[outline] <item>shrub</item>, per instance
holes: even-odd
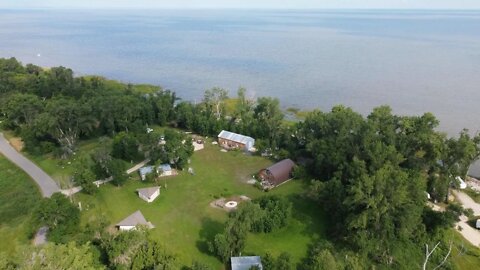
[[[285,199],[277,196],[264,196],[254,201],[255,204],[258,204],[263,211],[263,214],[259,220],[255,220],[252,226],[252,230],[256,232],[263,232],[268,233],[286,226],[291,216],[291,203]]]

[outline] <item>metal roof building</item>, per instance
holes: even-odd
[[[292,172],[295,165],[295,163],[290,159],[285,159],[267,168],[260,171],[260,175],[262,179],[269,181],[272,185],[276,186],[279,185],[292,178]]]
[[[254,266],[258,266],[260,270],[264,269],[263,268],[260,256],[245,256],[243,257],[231,257],[231,270],[248,270],[252,267]]]
[[[255,139],[251,137],[231,132],[223,130],[219,133],[218,137],[220,141],[226,141],[235,143],[241,145],[248,150],[249,150],[253,147],[255,143]],[[221,142],[220,142],[220,144],[226,144]]]

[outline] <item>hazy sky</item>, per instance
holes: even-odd
[[[480,0],[0,0],[0,8],[300,8],[388,8],[433,9],[480,9]]]

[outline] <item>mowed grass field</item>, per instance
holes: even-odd
[[[5,252],[9,255],[13,255],[20,245],[29,243],[27,229],[27,224],[31,214],[41,197],[40,192],[35,184],[28,175],[17,167],[2,155],[0,155],[0,252]]]
[[[453,265],[456,269],[479,269],[480,263],[480,249],[474,246],[469,242],[458,232],[453,229],[451,229],[448,236],[452,241],[453,245],[452,246],[451,260]]]
[[[264,195],[275,194],[287,197],[294,204],[293,216],[288,227],[270,234],[249,234],[246,248],[243,254],[254,254],[263,255],[266,251],[276,254],[286,251],[290,253],[294,262],[298,262],[306,256],[308,245],[313,241],[324,236],[324,216],[316,206],[303,196],[304,182],[297,180],[289,182],[268,193],[264,193],[246,182],[255,173],[260,169],[271,164],[269,160],[255,156],[249,156],[239,152],[221,152],[218,146],[207,144],[205,149],[194,153],[190,166],[195,170],[195,176],[182,171],[179,175],[160,179],[158,184],[162,186],[161,194],[152,204],[139,199],[135,189],[157,185],[153,182],[141,182],[136,175],[121,188],[108,184],[101,187],[98,193],[92,196],[83,194],[76,195],[76,200],[83,203],[82,223],[91,222],[99,217],[106,218],[112,226],[137,210],[141,210],[145,217],[157,227],[150,232],[152,236],[161,242],[172,252],[178,256],[181,264],[190,265],[195,260],[206,263],[217,269],[222,269],[223,264],[208,252],[208,243],[216,233],[221,232],[228,213],[220,209],[212,208],[209,204],[217,198],[235,195],[244,195],[254,198]]]

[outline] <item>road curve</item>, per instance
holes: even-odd
[[[44,197],[50,197],[54,192],[60,192],[60,189],[52,178],[36,165],[14,149],[6,139],[2,133],[0,133],[0,151],[4,156],[15,164],[28,174],[37,184],[40,188],[41,192]]]

